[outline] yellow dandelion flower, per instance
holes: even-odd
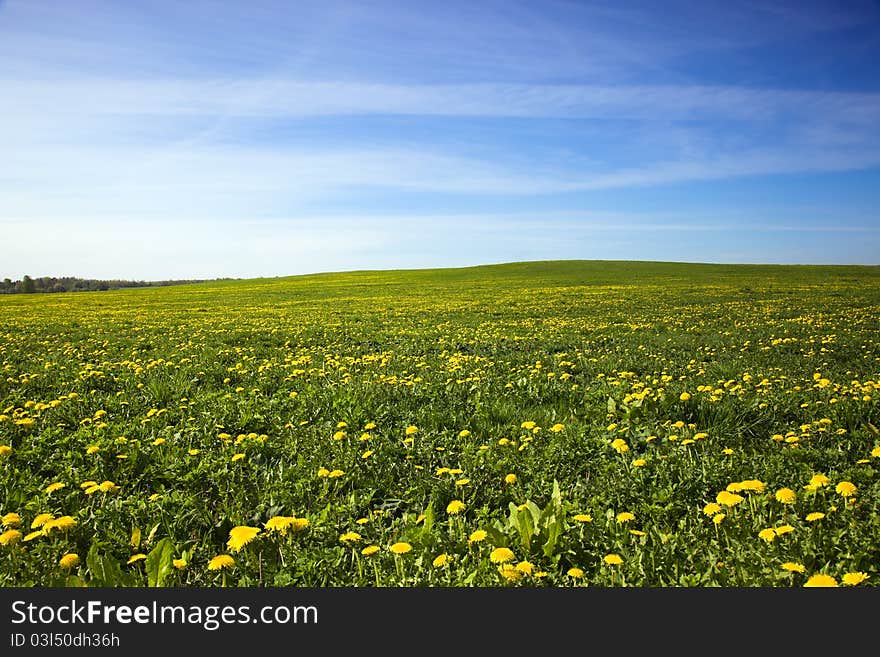
[[[505,476],[504,480],[506,484],[511,485],[516,484],[517,480],[517,476],[512,473],[510,473]]]
[[[343,542],[343,543],[354,542],[361,540],[361,535],[356,532],[350,531],[340,535],[339,540]]]
[[[726,514],[722,513],[716,513],[712,518],[713,523],[716,525],[720,525],[726,517]]]
[[[45,493],[50,494],[65,487],[65,484],[61,482],[56,482],[47,486],[44,490]]]
[[[466,506],[461,500],[453,500],[447,505],[446,509],[447,513],[451,515],[455,515],[460,513],[465,510]]]
[[[632,461],[632,466],[635,467],[644,467],[648,464],[647,463],[646,459],[642,458],[639,458]]]
[[[75,553],[68,553],[59,558],[59,564],[63,569],[69,570],[79,564],[81,558]]]
[[[630,521],[634,520],[635,518],[634,514],[630,512],[622,512],[617,514],[616,519],[617,524],[623,524]]]
[[[704,432],[699,432],[695,434],[694,433],[693,439],[696,441],[702,440],[708,438],[708,433]]]
[[[234,462],[244,459],[246,455],[243,453],[236,453],[231,457],[231,461]]]
[[[0,517],[0,525],[7,527],[18,527],[21,523],[21,518],[19,514],[15,512],[10,512]]]
[[[871,457],[876,458],[880,458],[880,446],[875,446],[870,453]]]
[[[47,534],[41,529],[29,533],[22,539],[25,543],[35,539],[39,537],[45,536]]]
[[[781,536],[794,531],[794,527],[790,525],[785,524],[775,528],[775,532],[777,536]]]
[[[682,392],[678,398],[682,401],[687,401],[691,399],[691,395],[687,392]]]
[[[235,566],[235,561],[233,557],[227,554],[222,554],[214,557],[210,560],[207,566],[207,569],[213,571],[221,570],[227,568],[231,568]]]
[[[611,444],[612,448],[620,454],[623,454],[629,451],[629,447],[625,440],[618,438],[613,440]]]
[[[813,491],[825,486],[830,485],[831,481],[827,476],[821,473],[813,475],[810,480],[809,483],[804,486],[805,489]]]
[[[857,487],[849,481],[841,481],[836,485],[835,490],[837,493],[846,498],[856,495],[857,491]]]
[[[812,512],[806,515],[806,521],[810,522],[814,522],[823,519],[825,516],[825,514],[820,512]]]
[[[100,485],[99,483],[98,488],[101,492],[110,493],[117,492],[121,489],[112,481],[105,480]]]
[[[470,483],[470,480],[467,478],[463,478],[456,481],[455,480],[455,485],[458,486],[464,486]]]
[[[48,522],[54,518],[53,514],[49,513],[42,513],[37,515],[34,519],[31,524],[31,529],[37,529],[42,527]]]
[[[563,431],[565,427],[562,423],[557,423],[550,427],[550,431],[556,433]]]
[[[869,574],[862,572],[850,572],[843,575],[842,580],[844,584],[852,586],[857,585],[869,578]]]
[[[48,521],[43,525],[42,530],[47,534],[53,530],[67,531],[76,526],[77,522],[72,516],[66,515]]]
[[[450,562],[451,558],[449,554],[443,553],[434,558],[432,563],[433,567],[438,568],[447,566]]]
[[[507,580],[513,582],[519,581],[524,576],[522,572],[517,570],[511,563],[503,563],[498,566],[498,573]]]
[[[758,537],[764,540],[769,543],[773,541],[777,537],[776,531],[772,528],[765,528],[758,533]]]
[[[593,521],[592,516],[588,514],[575,514],[572,519],[577,522],[582,523],[588,523]]]
[[[380,549],[379,546],[374,545],[370,545],[365,547],[361,550],[361,554],[365,556],[370,556],[377,553]]]
[[[515,555],[509,548],[503,547],[498,547],[491,552],[489,557],[491,562],[496,563],[505,563],[515,559]]]
[[[322,467],[320,467],[317,472],[317,476],[320,477],[326,477],[330,474],[330,470],[326,468]]]
[[[713,516],[721,511],[721,506],[716,503],[708,503],[703,507],[702,511],[705,515],[709,516]]]
[[[603,558],[603,562],[607,565],[621,565],[623,562],[623,560],[618,554],[612,553],[607,555]]]
[[[236,552],[240,550],[249,543],[254,540],[261,530],[257,527],[245,526],[234,526],[229,533],[229,539],[227,542],[227,549]]]
[[[345,474],[343,470],[339,469],[335,469],[331,471],[330,471],[328,475],[326,476],[329,478],[338,478],[344,475]]]
[[[418,433],[419,429],[416,425],[411,425],[406,427],[405,431],[405,435],[410,436],[414,435],[414,434]]]
[[[765,483],[759,480],[755,479],[751,479],[740,482],[739,481],[741,490],[752,492],[761,493],[765,491],[766,485]]]
[[[470,534],[468,541],[469,544],[482,542],[487,536],[487,532],[485,530],[479,529]]]
[[[178,570],[183,570],[188,566],[188,562],[184,559],[180,558],[176,558],[172,560],[172,566]]]
[[[786,562],[781,565],[782,569],[790,572],[805,573],[805,566],[799,563],[793,562]]]
[[[22,536],[21,532],[15,529],[9,529],[0,534],[0,546],[6,546],[11,545],[18,541]]]
[[[792,504],[796,502],[796,494],[792,489],[788,488],[781,488],[775,492],[775,497],[777,501],[783,504]]]
[[[305,530],[309,526],[310,522],[307,518],[302,518],[296,517],[291,524],[291,529],[296,532]]]
[[[462,438],[470,437],[471,433],[468,429],[464,429],[459,432],[458,437]]]
[[[537,424],[533,421],[523,421],[520,426],[524,429],[529,430],[533,429],[536,425]]]
[[[13,451],[13,450],[10,446],[6,445],[0,445],[0,458],[4,458],[10,455]]]
[[[515,569],[525,575],[531,575],[534,571],[534,565],[527,561],[523,561],[516,564]]]
[[[405,542],[397,542],[390,546],[389,550],[397,555],[402,555],[407,553],[411,551],[412,547],[409,543]]]
[[[567,575],[575,579],[579,579],[584,576],[584,572],[581,568],[573,567],[567,570]]]
[[[292,516],[273,516],[264,523],[264,527],[267,531],[280,533],[284,536],[297,519]]]
[[[147,554],[139,553],[132,556],[128,559],[127,564],[131,564],[141,560],[145,560],[147,558]]]
[[[810,577],[804,585],[804,587],[837,587],[838,584],[835,578],[826,574],[815,574]]]
[[[97,445],[91,445],[87,447],[86,452],[87,455],[91,455],[96,453],[100,451],[100,447]]]
[[[732,507],[742,502],[744,498],[738,494],[725,491],[720,491],[716,497],[716,502],[723,506]]]

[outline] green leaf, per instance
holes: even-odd
[[[160,540],[148,555],[145,561],[145,566],[147,574],[149,587],[162,587],[167,576],[172,571],[173,556],[175,548],[174,544],[170,538],[167,537]]]
[[[92,586],[96,586],[113,587],[121,585],[123,581],[123,574],[119,564],[113,559],[98,552],[98,547],[97,543],[93,543],[86,558],[86,563],[91,575],[89,583]]]
[[[520,536],[520,540],[524,548],[529,551],[531,547],[531,542],[535,532],[535,526],[532,514],[528,508],[518,511],[519,530]]]
[[[432,500],[424,512],[424,516],[422,531],[422,536],[426,537],[430,535],[431,533],[434,522],[434,504]]]
[[[530,500],[529,499],[526,503],[527,510],[531,515],[534,527],[539,527],[542,519],[543,514],[539,507],[535,503]]]
[[[554,552],[558,539],[562,532],[562,523],[557,517],[553,517],[547,524],[547,539],[543,547],[543,552],[546,557],[550,557]]]
[[[145,543],[148,545],[152,542],[157,531],[161,523],[158,523],[152,527],[151,531],[150,531]]]

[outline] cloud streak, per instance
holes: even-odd
[[[868,125],[880,121],[880,93],[781,90],[722,85],[652,85],[468,84],[391,84],[330,81],[326,82],[261,79],[176,80],[66,79],[48,81],[0,80],[2,87],[11,91],[0,98],[0,109],[6,116],[32,116],[36,113],[59,118],[83,116],[171,117],[232,115],[254,118],[298,118],[373,114],[466,117],[580,118],[651,121],[697,121],[702,120],[769,121],[787,117]]]

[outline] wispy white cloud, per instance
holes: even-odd
[[[7,116],[39,116],[61,119],[83,117],[140,117],[147,118],[226,115],[257,118],[291,118],[377,114],[461,117],[585,118],[651,121],[768,121],[791,117],[800,120],[845,121],[865,125],[880,121],[880,93],[803,91],[703,85],[656,85],[466,84],[389,84],[335,81],[319,82],[282,79],[150,80],[62,79],[50,81],[0,80],[0,86],[9,91],[0,98],[0,110]]]

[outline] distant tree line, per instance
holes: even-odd
[[[123,288],[165,286],[192,283],[205,282],[205,279],[193,280],[134,281],[128,280],[107,280],[87,279],[75,277],[42,277],[34,278],[26,275],[20,280],[13,280],[6,278],[0,282],[0,294],[18,294],[93,291],[103,291]],[[228,279],[213,279],[217,280],[230,280]]]

